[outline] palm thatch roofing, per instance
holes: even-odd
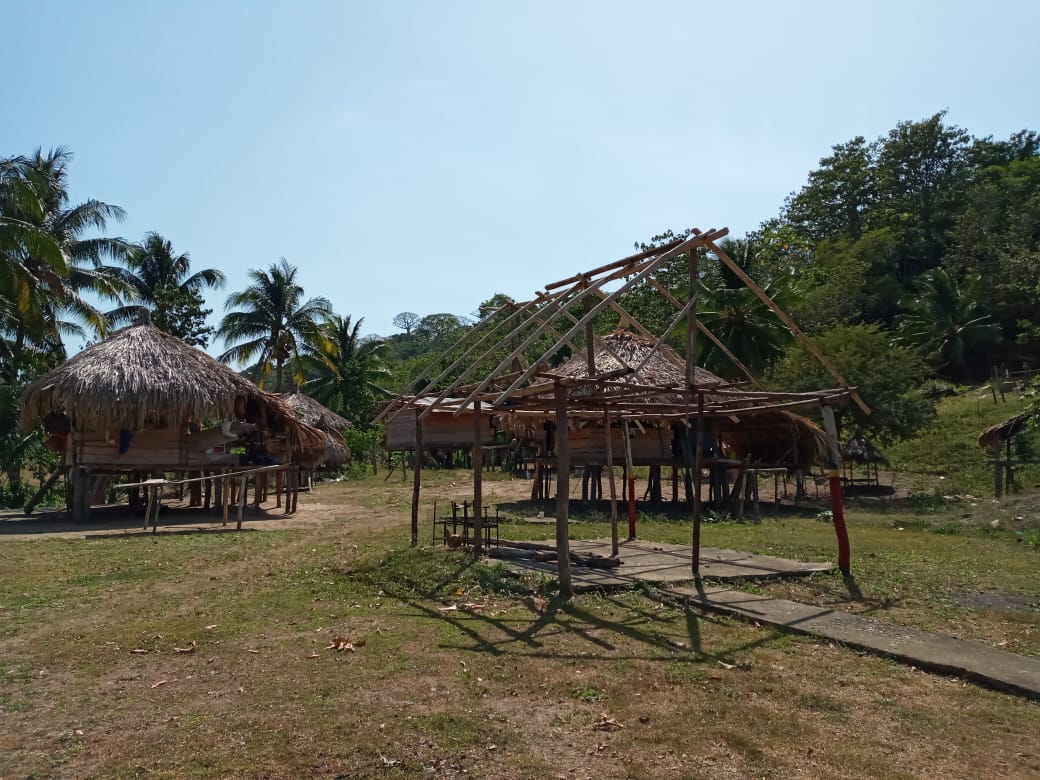
[[[852,438],[842,447],[841,454],[843,460],[848,462],[864,464],[878,464],[886,466],[890,465],[889,461],[882,451],[866,438]]]
[[[316,400],[295,390],[280,394],[281,399],[295,414],[299,419],[311,426],[324,431],[333,431],[340,432],[349,427],[353,427],[351,422],[326,407]]]
[[[685,361],[670,351],[653,351],[654,343],[649,339],[630,331],[619,329],[606,336],[597,339],[594,345],[594,362],[595,373],[591,372],[587,354],[574,355],[564,363],[547,371],[546,375],[563,379],[586,380],[601,374],[620,374],[612,386],[612,392],[624,392],[622,385],[634,385],[655,388],[663,391],[683,389],[686,384]],[[725,380],[698,366],[695,370],[695,382],[700,387],[717,387],[727,384]],[[581,395],[580,389],[575,395]]]
[[[324,450],[324,434],[299,421],[277,395],[265,392],[214,358],[147,323],[121,329],[102,341],[89,346],[57,368],[42,375],[25,389],[20,399],[22,428],[29,430],[48,415],[63,415],[76,431],[136,430],[185,424],[250,418],[265,421],[274,432],[285,432],[293,449]]]
[[[1027,427],[1033,415],[1029,414],[1020,414],[995,425],[988,427],[981,432],[978,438],[978,445],[983,448],[991,448],[996,446],[1019,433]]]

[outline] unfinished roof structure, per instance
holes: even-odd
[[[557,534],[562,587],[565,573],[567,475],[570,464],[566,431],[573,418],[602,418],[605,427],[653,418],[696,426],[698,444],[705,421],[731,425],[755,416],[777,423],[779,413],[824,408],[824,420],[833,422],[833,408],[852,400],[866,409],[856,392],[791,319],[716,243],[729,233],[724,229],[694,230],[688,236],[547,285],[526,302],[508,302],[490,312],[443,355],[438,356],[423,373],[422,389],[413,395],[402,395],[379,415],[393,420],[405,415],[414,419],[417,449],[422,449],[422,421],[446,405],[457,415],[481,410],[503,415],[551,415],[559,432],[555,448],[558,484]],[[763,301],[834,378],[834,386],[805,394],[767,391],[698,317],[699,262],[720,261]],[[622,305],[626,293],[640,290],[670,303],[675,314],[659,333]],[[730,383],[695,366],[699,338],[706,338],[732,362],[744,380]],[[668,264],[673,272],[677,261],[688,266],[687,300],[682,301],[655,275]],[[480,508],[479,447],[474,448],[475,507]],[[702,447],[694,446],[688,465],[699,482]],[[607,315],[621,331],[605,337],[595,331]],[[417,538],[418,469],[413,497],[413,539]],[[835,469],[839,460],[836,435],[827,430]],[[693,521],[700,528],[699,485],[694,492]],[[563,349],[570,349],[570,359],[557,366]],[[669,345],[674,333],[683,347]],[[474,425],[474,441],[480,441],[481,431]]]

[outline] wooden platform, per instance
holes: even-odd
[[[574,590],[579,591],[601,588],[629,587],[639,581],[659,584],[676,583],[692,580],[690,546],[636,540],[619,544],[621,565],[612,569],[597,569],[571,565],[571,573]],[[798,561],[725,549],[704,547],[701,551],[700,566],[701,577],[717,580],[757,579],[807,575],[816,572],[832,570],[832,563]],[[554,577],[557,573],[555,562],[542,562],[524,557],[500,561],[516,573],[541,572]],[[571,540],[570,545],[571,552],[609,556],[611,551],[609,539]],[[509,542],[502,540],[503,547]]]

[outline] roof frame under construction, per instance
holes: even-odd
[[[488,312],[461,339],[432,361],[419,377],[430,377],[416,394],[400,396],[378,415],[390,419],[410,411],[416,421],[416,451],[421,450],[422,421],[436,411],[474,416],[474,442],[480,442],[480,411],[518,415],[552,415],[561,433],[557,445],[557,543],[562,593],[569,593],[566,529],[569,463],[567,459],[567,419],[597,417],[609,422],[652,418],[695,421],[699,443],[704,420],[758,415],[765,412],[822,409],[834,468],[840,459],[832,409],[852,401],[870,412],[849,383],[794,322],[717,243],[729,232],[727,228],[691,231],[690,235],[546,285],[526,302],[508,302]],[[698,316],[699,264],[704,257],[716,259],[738,277],[782,322],[833,378],[835,387],[806,393],[786,393],[767,390]],[[618,323],[654,345],[637,365],[630,365],[593,331],[596,317],[605,311],[617,317]],[[621,304],[625,293],[643,284],[669,302],[675,313],[662,332],[656,332]],[[698,337],[705,338],[729,359],[744,379],[729,383],[712,375],[707,380],[696,366]],[[655,275],[668,263],[684,258],[688,266],[688,301],[680,301]],[[642,381],[642,372],[650,360],[663,359],[683,372],[685,380],[661,384]],[[565,346],[572,352],[571,364],[584,353],[586,369],[581,376],[568,376],[551,365]],[[480,553],[480,446],[473,447],[476,552]],[[698,485],[693,494],[694,547],[693,576],[697,576],[701,508]],[[412,541],[417,544],[420,468],[415,469]],[[686,323],[683,356],[667,342],[682,323]],[[839,565],[848,569],[847,542],[839,529]],[[693,467],[695,480],[699,482],[701,448],[697,445]],[[609,355],[605,365],[597,364],[597,353]],[[534,348],[538,355],[532,360],[526,359]]]

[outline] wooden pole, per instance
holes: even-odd
[[[610,512],[612,556],[617,557],[619,553],[619,542],[618,519],[616,489],[612,443],[612,434],[610,424],[609,413],[604,409],[603,416],[603,425],[606,442],[606,457],[610,495]]]
[[[828,457],[827,470],[829,483],[832,518],[838,544],[838,560],[839,568],[843,574],[850,574],[850,548],[846,524],[844,519],[840,464],[840,450],[834,413],[830,406],[822,406],[823,421],[828,443]]]
[[[228,520],[230,497],[230,487],[228,478],[222,475],[221,480],[222,521],[222,525],[226,527]]]
[[[765,303],[788,328],[791,332],[832,376],[842,387],[850,387],[849,383],[834,366],[826,356],[817,348],[815,344],[779,306],[747,275],[745,271],[711,240],[707,243],[711,251],[761,300]],[[853,393],[852,398],[865,414],[870,414],[870,409],[857,393]]]
[[[481,402],[477,400],[474,404],[473,442],[472,459],[474,490],[474,513],[473,517],[474,539],[474,552],[478,560],[483,554],[483,516],[482,493],[483,453],[482,447]]]
[[[236,529],[241,531],[244,510],[247,499],[247,491],[246,476],[239,476],[238,485],[239,483],[239,489],[237,515]]]
[[[698,403],[693,464],[693,481],[692,514],[693,526],[691,544],[691,564],[693,577],[699,581],[700,577],[699,567],[701,546],[702,506],[701,494],[702,478],[703,426],[704,422],[703,411],[703,395],[698,395]]]
[[[413,478],[411,513],[411,546],[416,547],[418,543],[419,508],[421,484],[421,462],[423,455],[422,449],[423,429],[423,423],[420,415],[422,410],[415,408],[415,445],[414,456],[415,460]]]
[[[557,473],[556,520],[556,544],[559,585],[561,598],[568,599],[573,598],[573,591],[570,570],[569,543],[569,479],[570,465],[569,434],[567,421],[568,411],[568,388],[557,382],[555,386],[556,457]]]
[[[627,482],[627,503],[628,507],[629,541],[634,540],[636,535],[635,479],[631,445],[630,428],[627,420],[622,423],[625,445],[625,462]]]
[[[147,531],[152,511],[154,499],[154,492],[150,486],[146,490],[146,508],[142,531]]]

